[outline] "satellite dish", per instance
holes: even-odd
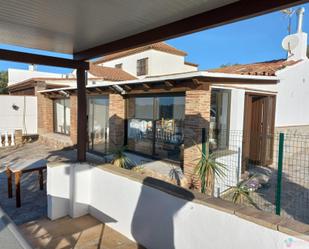
[[[284,50],[289,51],[293,50],[298,46],[299,42],[299,38],[295,35],[288,35],[288,36],[284,38],[282,42],[282,46]]]

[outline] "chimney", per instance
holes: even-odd
[[[302,7],[297,10],[298,22],[297,28],[297,32],[294,34],[289,35],[285,37],[282,43],[283,48],[288,51],[288,56],[287,60],[289,61],[293,60],[294,61],[309,59],[307,57],[307,33],[303,32],[302,30],[303,20],[305,9]]]
[[[303,7],[301,8],[300,8],[297,10],[298,20],[297,33],[302,33],[303,18],[305,10]]]

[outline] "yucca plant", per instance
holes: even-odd
[[[197,145],[198,150],[201,152],[201,158],[195,159],[198,160],[197,164],[195,168],[195,174],[197,174],[201,182],[201,192],[204,193],[207,191],[208,194],[213,195],[214,189],[214,185],[215,177],[217,177],[221,178],[225,176],[226,167],[224,164],[217,161],[214,153],[209,153],[209,143],[206,143],[206,150],[205,154]]]
[[[116,149],[112,152],[113,156],[113,158],[111,161],[112,164],[118,167],[126,169],[132,169],[135,165],[133,161],[129,158],[125,152],[127,148],[128,147],[124,146]]]
[[[250,194],[251,193],[250,188],[248,185],[248,182],[255,176],[251,176],[250,178],[239,182],[236,186],[230,186],[230,190],[229,191],[232,195],[232,201],[237,204],[243,204],[247,201],[248,202],[252,205],[258,209],[259,209],[257,205],[251,197]]]

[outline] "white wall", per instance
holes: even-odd
[[[286,234],[253,223],[236,216],[202,204],[182,199],[168,194],[155,188],[149,187],[139,182],[98,167],[91,167],[81,164],[59,165],[48,165],[47,178],[47,186],[49,217],[53,219],[70,214],[69,206],[74,206],[76,202],[69,198],[72,191],[79,196],[78,203],[83,204],[79,216],[88,212],[127,237],[138,242],[149,249],[165,248],[196,249],[202,248],[221,249],[225,248],[232,249],[259,249],[263,248],[280,249],[287,248],[286,241],[290,238],[298,248],[308,248],[307,243]],[[72,181],[73,169],[80,174],[74,181],[75,188],[67,181]],[[67,205],[58,205],[63,199],[67,199]],[[150,182],[149,178],[145,178],[144,182]]]
[[[9,68],[8,71],[8,84],[9,86],[16,83],[27,80],[27,79],[43,77],[50,78],[64,78],[65,76],[65,75],[53,73],[44,72],[27,70]]]
[[[145,51],[120,58],[105,62],[100,65],[111,67],[115,67],[116,64],[122,63],[122,69],[127,72],[137,77],[136,67],[137,69],[137,60],[145,58],[148,58],[148,76],[163,75],[168,74],[186,72],[193,71],[197,71],[196,67],[184,64],[184,57],[151,49],[146,51]],[[138,78],[142,78],[146,76],[141,76]]]
[[[235,153],[226,156],[222,156],[217,160],[225,165],[226,165],[227,175],[229,177],[216,178],[215,185],[215,195],[220,194],[226,190],[231,186],[235,186],[240,178],[242,163],[241,157],[242,151],[243,126],[244,116],[244,112],[245,90],[225,87],[224,89],[230,90],[231,92],[230,108],[229,137],[229,150]],[[221,87],[212,87],[212,89],[217,89]]]
[[[24,134],[37,134],[37,98],[34,96],[18,96],[4,95],[0,95],[0,130],[4,131],[8,130],[17,129],[22,129]],[[17,110],[13,110],[13,104],[19,108]]]
[[[277,72],[277,76],[280,78],[280,82],[278,85],[278,90],[276,110],[276,118],[275,127],[288,126],[309,125],[309,61],[308,59],[304,61]]]

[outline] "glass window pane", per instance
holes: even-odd
[[[90,143],[90,149],[97,152],[103,153],[107,153],[108,149],[108,136],[109,116],[108,111],[109,101],[108,97],[104,96],[98,97],[90,97],[88,101],[89,105],[88,116],[88,120],[89,128],[88,128]]]
[[[157,105],[158,111],[158,119],[172,119],[173,117],[173,106],[174,98],[172,97],[158,97],[160,98],[157,98],[158,107]]]
[[[64,100],[65,102],[65,134],[70,134],[70,99],[66,99]]]
[[[153,119],[153,98],[139,97],[137,98],[135,98],[135,118],[144,119]]]
[[[185,97],[183,96],[177,96],[179,97],[174,97],[174,108],[173,113],[175,121],[176,120],[184,120],[185,116]]]
[[[64,128],[65,130],[64,123],[64,105],[63,100],[59,99],[60,100],[55,100],[55,108],[54,106],[55,113],[54,118],[55,116],[55,132],[64,133]]]
[[[230,108],[231,90],[219,89],[213,89],[211,96],[211,111],[210,134],[210,145],[212,150],[219,149],[225,149],[228,147],[229,133]]]
[[[128,145],[129,149],[138,152],[143,153],[148,155],[152,155],[153,153],[153,121],[146,120],[140,119],[130,119],[128,122]]]
[[[185,111],[184,107],[185,98],[182,96],[177,96],[173,97],[157,97],[157,107],[158,119],[156,122],[155,147],[155,152],[157,156],[174,160],[180,160],[182,152],[183,146],[183,129],[184,111]]]

